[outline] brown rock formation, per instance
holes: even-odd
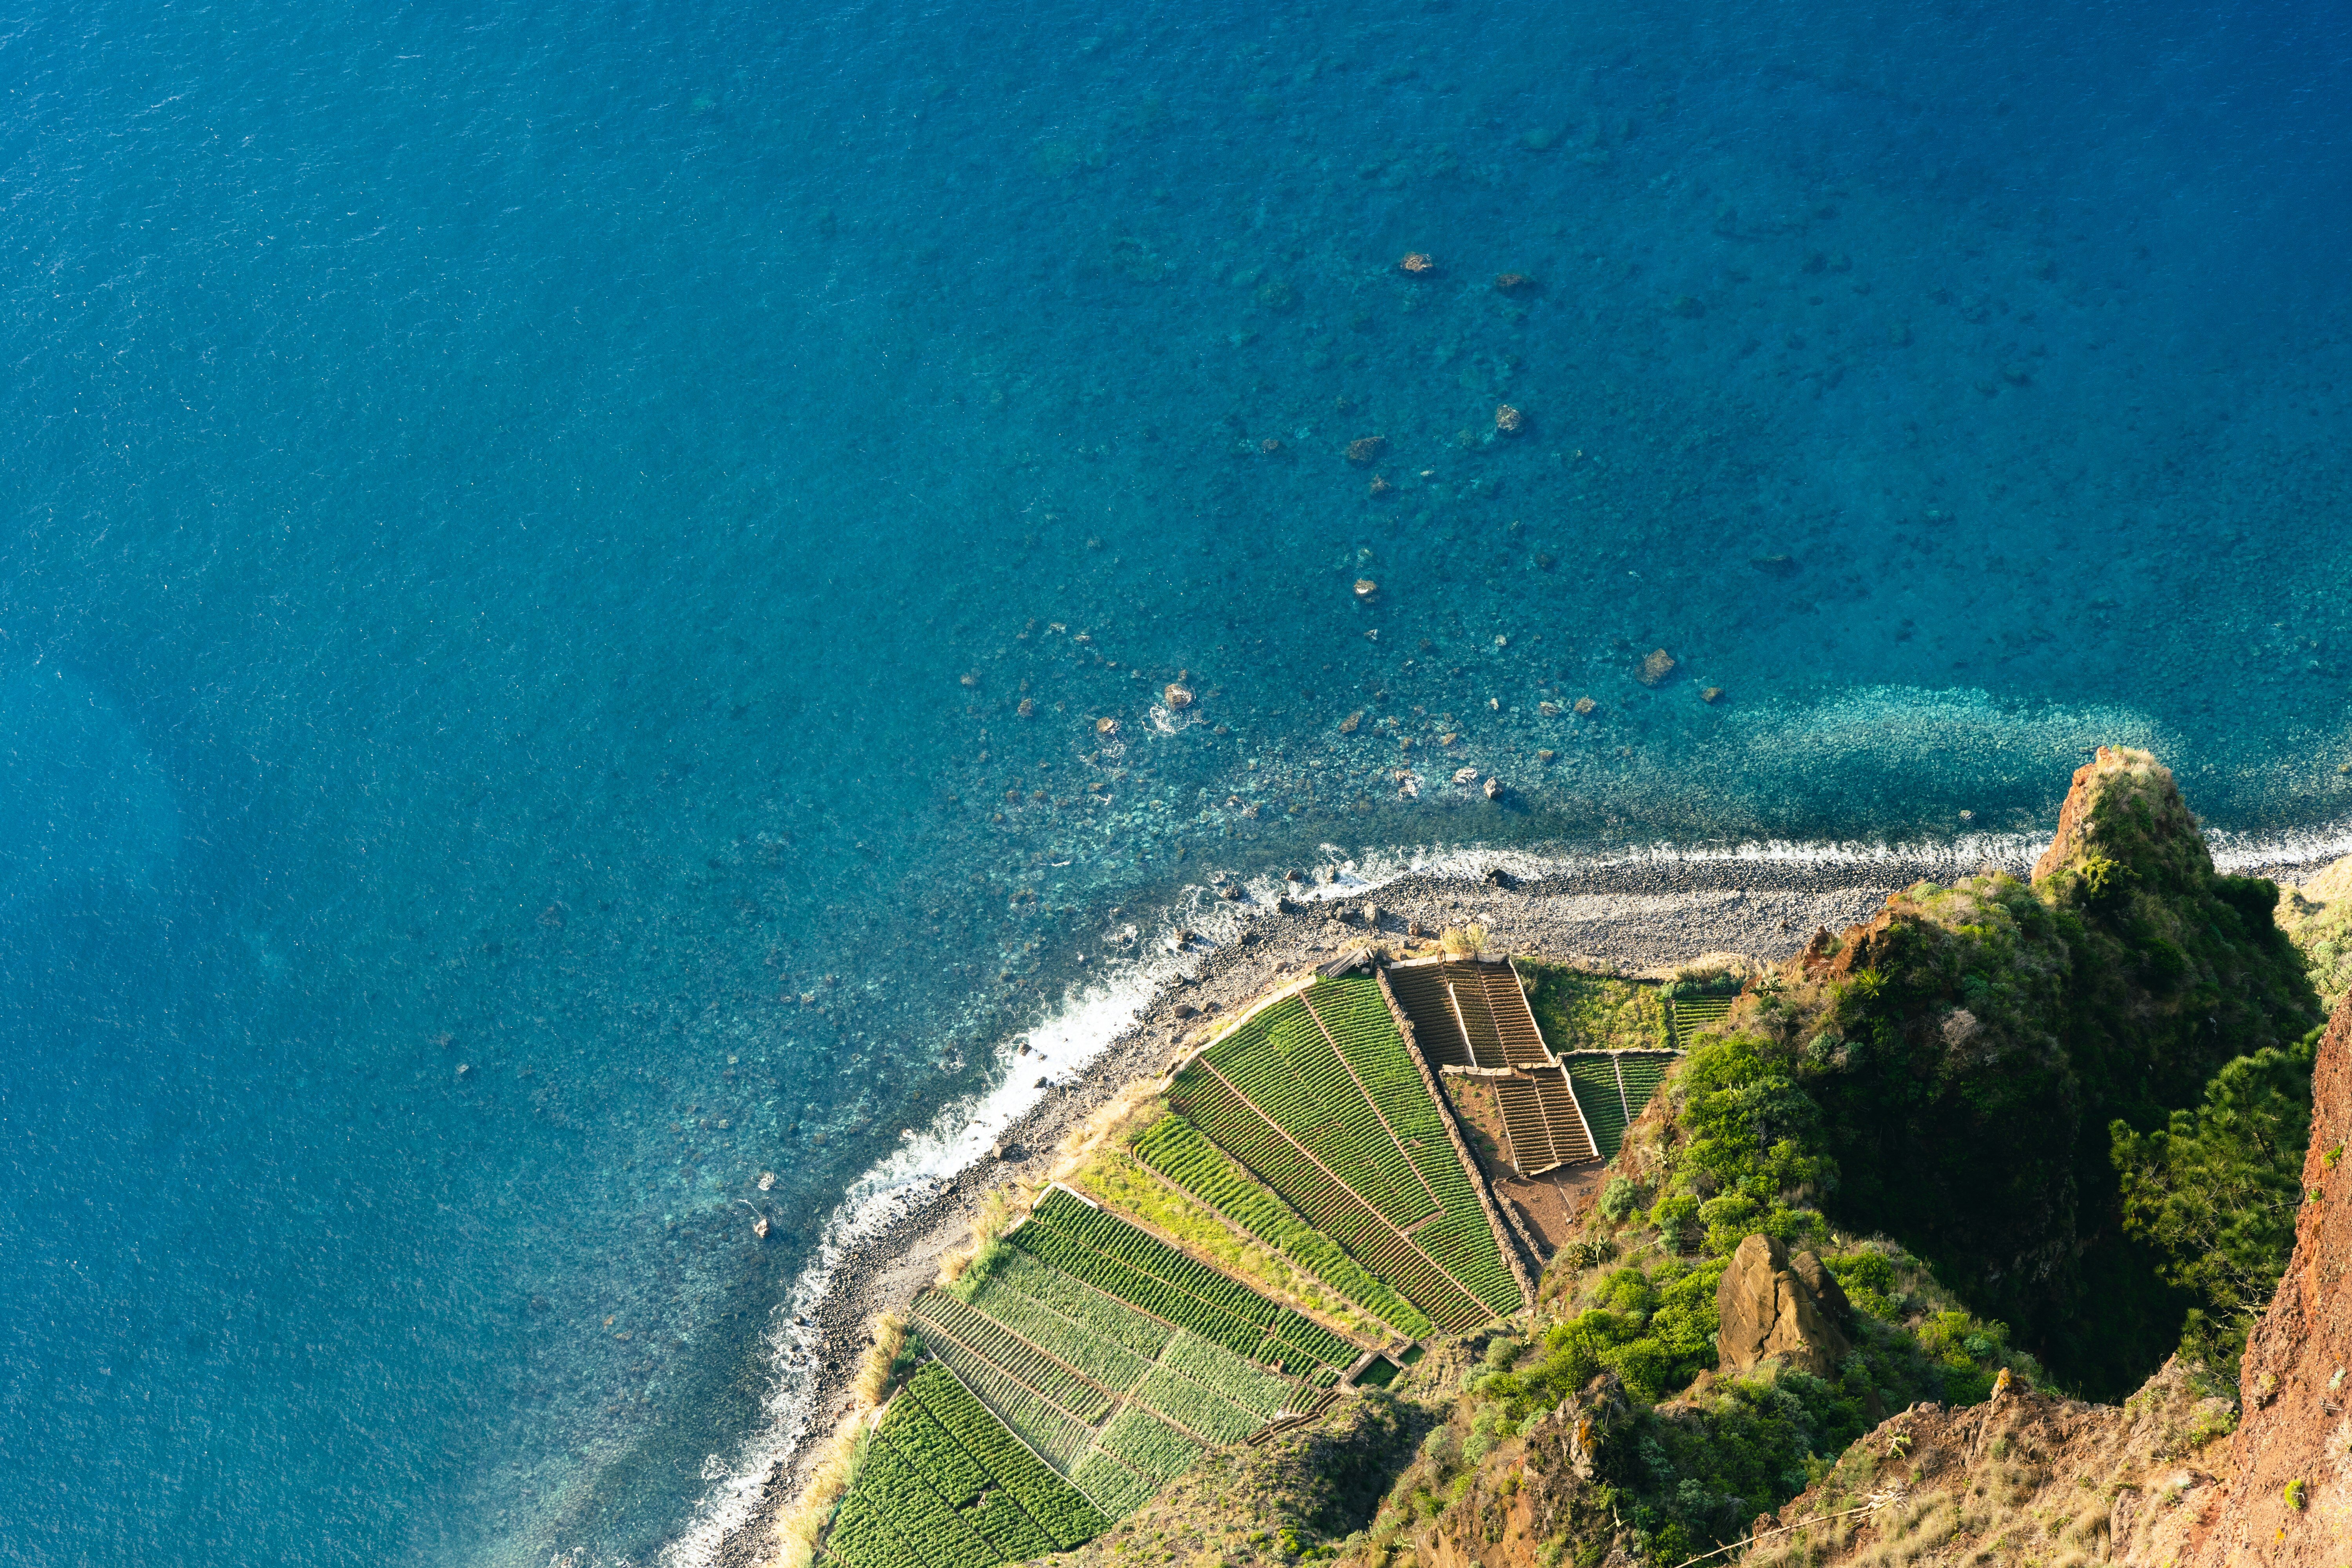
[[[2100,746],[2093,762],[2075,770],[2053,841],[2033,868],[2032,879],[2037,884],[2061,870],[2081,867],[2102,852],[2104,839],[2148,838],[2179,845],[2210,876],[2210,858],[2170,772],[2147,752],[2131,748]],[[2117,859],[2137,858],[2120,842],[2108,851]]]
[[[1802,1253],[1792,1262],[1781,1242],[1758,1234],[1742,1241],[1718,1286],[1720,1372],[1746,1372],[1769,1358],[1779,1357],[1818,1376],[1832,1377],[1852,1347],[1836,1318],[1849,1310],[1843,1294],[1811,1252]]]
[[[1758,1519],[1748,1568],[1793,1568],[1862,1563],[1917,1564],[1921,1568],[1970,1568],[1974,1565],[2107,1562],[2152,1567],[2180,1563],[2181,1531],[2221,1489],[2215,1479],[2228,1402],[2200,1396],[2178,1363],[2169,1363],[2122,1407],[2083,1404],[2011,1387],[1981,1405],[1956,1410],[1923,1404],[1892,1418],[1847,1450],[1833,1472],[1779,1511]]]

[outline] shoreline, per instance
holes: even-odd
[[[803,1345],[816,1370],[794,1432],[756,1480],[749,1511],[720,1531],[707,1560],[724,1568],[760,1568],[777,1560],[776,1523],[805,1485],[837,1424],[855,1407],[854,1383],[876,1314],[900,1309],[936,1277],[942,1258],[964,1245],[985,1195],[1017,1180],[1042,1182],[1067,1136],[1138,1081],[1158,1079],[1181,1053],[1275,984],[1372,932],[1360,916],[1366,903],[1381,909],[1378,936],[1399,940],[1415,920],[1432,935],[1447,925],[1483,924],[1499,949],[1544,959],[1595,961],[1624,973],[1656,971],[1726,952],[1772,963],[1797,952],[1818,926],[1838,931],[1874,914],[1889,895],[1917,881],[1997,868],[2025,876],[2039,847],[2005,843],[1970,866],[1953,854],[1899,854],[1846,858],[1661,858],[1563,867],[1555,862],[1525,879],[1495,869],[1517,857],[1468,853],[1449,857],[1444,868],[1415,869],[1371,882],[1346,879],[1290,889],[1290,910],[1277,903],[1285,885],[1268,879],[1232,904],[1207,898],[1197,917],[1216,931],[1197,932],[1172,972],[1151,988],[1135,1015],[1080,1070],[1002,1129],[999,1160],[982,1155],[846,1247],[808,1313]],[[2232,870],[2285,880],[2336,858],[2324,851],[2308,858],[2251,860]],[[1181,1021],[1172,1011],[1181,1002],[1206,1014]]]

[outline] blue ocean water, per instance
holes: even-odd
[[[2045,829],[2072,766],[2101,740],[2157,745],[2216,826],[2279,836],[2351,814],[2347,34],[2331,6],[1376,4],[1286,6],[172,5],[130,1],[20,9],[0,29],[6,442],[0,454],[0,1563],[687,1562],[683,1533],[777,1417],[772,1321],[842,1194],[941,1110],[1002,1081],[1003,1041],[1061,1008],[1202,879],[1374,847],[1945,837]]]

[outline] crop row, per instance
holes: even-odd
[[[961,1510],[962,1518],[1009,1562],[1024,1562],[1055,1551],[1052,1538],[1014,1501],[1010,1492],[1001,1489],[991,1490]]]
[[[1237,1354],[1257,1358],[1267,1339],[1266,1326],[1244,1319],[1134,1267],[1052,1225],[1034,1221],[1013,1234],[1016,1245],[1101,1289],[1222,1345]],[[1303,1352],[1291,1352],[1305,1365],[1316,1360]]]
[[[1115,1394],[1124,1394],[1139,1383],[1151,1365],[1150,1359],[1128,1350],[1033,1297],[992,1278],[973,1296],[971,1305]]]
[[[915,1397],[894,1399],[877,1430],[878,1436],[912,1465],[941,1500],[958,1510],[965,1521],[1006,1560],[1020,1561],[1054,1551],[1054,1542]]]
[[[1296,1001],[1285,1005],[1287,1015],[1269,1020],[1264,1035],[1231,1039],[1209,1053],[1206,1060],[1237,1089],[1391,1223],[1404,1227],[1426,1216],[1436,1206],[1420,1184],[1400,1173],[1401,1156],[1375,1112]],[[1187,1071],[1204,1070],[1197,1063]]]
[[[1049,1192],[1035,1209],[1035,1217],[1147,1273],[1183,1289],[1233,1316],[1264,1326],[1279,1311],[1273,1302],[1254,1290],[1210,1268],[1114,1215],[1088,1205],[1064,1191]]]
[[[1561,1058],[1570,1081],[1590,1123],[1598,1153],[1602,1159],[1613,1159],[1621,1143],[1626,1121],[1615,1065],[1609,1056],[1573,1054]]]
[[[1151,1125],[1135,1141],[1134,1151],[1139,1159],[1251,1234],[1272,1246],[1349,1300],[1410,1338],[1418,1339],[1433,1331],[1426,1317],[1386,1283],[1369,1273],[1331,1239],[1310,1226],[1267,1188],[1237,1166],[1189,1121],[1171,1113]]]
[[[1494,1316],[1507,1316],[1526,1306],[1517,1279],[1500,1256],[1491,1223],[1484,1213],[1475,1210],[1453,1216],[1431,1228],[1441,1232],[1430,1244],[1446,1249],[1447,1268],[1472,1291]]]
[[[1344,1365],[1353,1359],[1355,1349],[1346,1341],[1112,1215],[1092,1208],[1063,1192],[1053,1192],[1035,1209],[1032,1222],[1013,1234],[1016,1243],[1098,1287],[1247,1357],[1267,1359],[1263,1347],[1268,1336],[1283,1348],[1279,1363],[1288,1371],[1301,1371],[1317,1362]],[[1032,1228],[1044,1233],[1031,1239]]]
[[[972,1306],[1021,1333],[1027,1340],[1090,1375],[1115,1394],[1141,1397],[1161,1409],[1151,1398],[1135,1394],[1149,1376],[1157,1375],[1152,1363],[1112,1344],[1040,1301],[992,1279],[974,1297]],[[1190,1332],[1179,1331],[1171,1340],[1160,1366],[1200,1386],[1203,1394],[1255,1414],[1249,1431],[1286,1405],[1295,1386],[1292,1380],[1277,1375]],[[1168,1411],[1188,1426],[1193,1425],[1172,1408]]]
[[[998,1553],[927,1485],[918,1472],[887,1442],[870,1443],[856,1476],[855,1488],[880,1517],[935,1568],[990,1568],[1000,1560]]]
[[[1136,1402],[1192,1432],[1218,1444],[1240,1441],[1258,1430],[1265,1423],[1260,1418],[1188,1377],[1167,1367],[1154,1368],[1134,1396]]]
[[[872,1504],[855,1487],[835,1513],[826,1542],[827,1553],[854,1568],[929,1568],[924,1560],[889,1525]]]
[[[1381,1221],[1362,1201],[1298,1152],[1262,1115],[1213,1078],[1205,1075],[1188,1083],[1180,1079],[1171,1102],[1376,1277],[1393,1286],[1441,1329],[1453,1332],[1484,1321],[1487,1314],[1431,1263],[1408,1237]]]
[[[1364,1152],[1386,1182],[1395,1184],[1405,1211],[1419,1215],[1426,1199],[1402,1153],[1392,1139],[1381,1108],[1371,1100],[1350,1066],[1339,1056],[1324,1026],[1302,1000],[1292,1019],[1268,1032],[1269,1044],[1284,1055],[1301,1082],[1318,1100],[1328,1105],[1338,1121],[1364,1140]]]
[[[1003,1287],[1024,1294],[1124,1349],[1148,1359],[1157,1359],[1176,1331],[1170,1325],[1023,1251],[1009,1248],[982,1289]]]
[[[923,1366],[909,1378],[906,1391],[996,1480],[1024,1512],[1051,1537],[1055,1547],[1065,1551],[1093,1538],[1108,1527],[1108,1521],[1061,1477],[1024,1447],[1012,1432],[942,1365]]]
[[[1181,1373],[1266,1421],[1297,1405],[1297,1385],[1291,1379],[1268,1373],[1194,1335],[1184,1332],[1172,1341],[1160,1365]]]
[[[1105,1516],[1114,1519],[1122,1517],[1149,1500],[1159,1489],[1159,1483],[1139,1474],[1099,1447],[1086,1458],[1073,1474],[1072,1480]]]
[[[1645,1056],[1626,1055],[1619,1058],[1617,1064],[1629,1110],[1633,1116],[1639,1116],[1671,1070],[1675,1058],[1665,1055]]]
[[[926,1347],[958,1375],[998,1417],[1064,1474],[1092,1438],[1092,1428],[1070,1416],[981,1356],[946,1337],[932,1335],[925,1337]]]
[[[1104,1429],[1099,1440],[1103,1448],[1135,1469],[1164,1484],[1189,1471],[1202,1456],[1200,1445],[1137,1405],[1129,1405],[1121,1409]]]
[[[926,1481],[951,1507],[962,1508],[989,1486],[988,1473],[931,1417],[918,1400],[894,1399],[877,1429],[879,1436],[920,1472]]]
[[[942,1291],[928,1290],[916,1299],[916,1318],[958,1341],[1046,1400],[1090,1426],[1108,1414],[1113,1400],[1099,1387],[984,1312]]]

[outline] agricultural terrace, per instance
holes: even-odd
[[[919,1294],[910,1311],[916,1370],[869,1434],[823,1550],[848,1568],[981,1568],[1068,1549],[1107,1530],[1220,1445],[1259,1440],[1326,1407],[1349,1376],[1383,1383],[1410,1342],[1513,1315],[1526,1304],[1503,1237],[1425,1061],[1416,1058],[1381,976],[1322,977],[1259,1008],[1180,1069],[1169,1085],[1166,1110],[1073,1173],[1095,1196],[1055,1185],[951,1283]],[[1445,962],[1392,969],[1448,1071],[1494,1080],[1510,1124],[1514,1163],[1567,1164],[1610,1155],[1665,1073],[1677,1020],[1654,993],[1567,970],[1523,981],[1509,963]],[[1554,1055],[1538,1016],[1566,1043],[1588,1047]],[[1620,1036],[1646,1029],[1630,1052]]]
[[[1407,1050],[1377,977],[1353,974],[1317,983],[1261,1010],[1184,1067],[1171,1084],[1170,1107],[1360,1265],[1444,1331],[1455,1332],[1521,1310],[1523,1299],[1488,1215],[1432,1094],[1429,1080]],[[1237,1225],[1250,1225],[1244,1213],[1228,1213]]]

